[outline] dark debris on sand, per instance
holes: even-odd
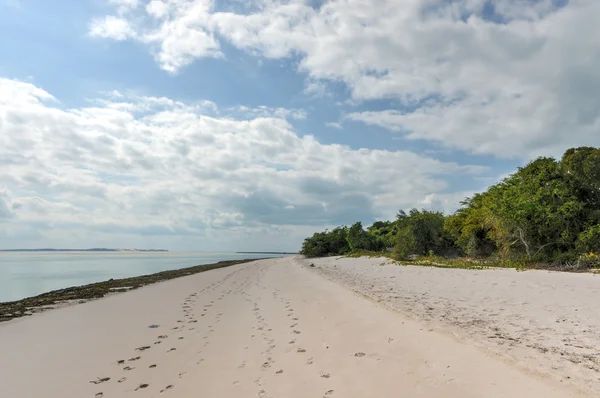
[[[257,260],[258,259],[248,259],[244,260],[222,261],[214,264],[202,265],[174,270],[170,270],[148,275],[119,279],[111,279],[107,281],[80,286],[67,288],[44,293],[35,297],[31,297],[16,301],[0,303],[0,322],[31,315],[36,312],[40,312],[54,305],[67,302],[87,301],[95,299],[101,298],[110,293],[115,293],[137,289],[146,285],[215,269],[222,268]]]

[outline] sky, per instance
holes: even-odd
[[[305,237],[324,229],[360,221],[367,225],[413,207],[452,212],[464,198],[484,189],[538,156],[560,157],[567,147],[600,146],[600,1],[594,0],[330,0],[0,0],[0,249],[52,247],[161,248],[186,251],[297,250]]]

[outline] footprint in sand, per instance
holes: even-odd
[[[179,341],[180,340],[184,339],[183,335],[182,337],[178,337]]]
[[[149,346],[141,346],[143,347],[139,347],[134,350],[140,351],[142,351],[152,348]]]
[[[313,364],[313,359],[312,357],[307,360],[307,364],[309,365]]]
[[[175,351],[176,349],[177,348],[172,348],[167,351],[168,352]]]
[[[283,372],[283,370],[281,369],[275,372],[277,374],[282,374]]]
[[[125,371],[129,371],[135,369],[135,367],[133,367],[127,366],[122,369]]]
[[[160,344],[163,342],[161,341],[158,341],[154,342],[154,345]]]
[[[117,362],[118,364],[122,364],[126,361],[124,360],[118,360]]]
[[[299,353],[305,353],[306,351],[306,350],[302,348],[298,348],[297,351]]]
[[[289,326],[292,327],[292,328],[297,326],[298,324],[299,323],[295,323]]]
[[[297,330],[294,330],[293,333],[296,334],[300,334],[301,332]]]
[[[167,335],[162,335],[158,336],[158,339],[165,339],[169,336]]]
[[[353,355],[356,357],[364,357],[366,354],[362,352],[358,352]]]
[[[179,373],[179,378],[181,378],[187,374],[187,372],[183,372]]]
[[[263,363],[262,368],[264,370],[270,367],[271,366],[271,362],[269,361],[267,361]]]
[[[138,356],[137,357],[133,357],[127,360],[130,361],[135,361],[140,359],[142,357]]]
[[[99,384],[110,380],[110,377],[104,377],[102,378],[98,377],[97,380],[90,381],[90,383],[97,384]]]
[[[169,385],[164,388],[165,389],[160,390],[160,393],[163,393],[164,391],[172,389],[175,386],[173,385]]]
[[[334,390],[329,390],[325,393],[325,397],[332,395],[334,392]]]
[[[127,380],[127,379],[126,377],[122,377],[122,378],[118,380],[118,383],[121,383]]]
[[[328,378],[326,379],[330,378],[330,374],[325,372],[321,372],[320,377],[324,378]]]
[[[135,390],[136,391],[140,389],[144,389],[148,387],[149,385],[150,384],[142,383],[144,384],[140,384]]]
[[[300,319],[296,317],[295,317],[291,319],[294,321],[298,321]]]
[[[103,397],[104,394],[101,392],[95,394],[95,398],[99,398]]]
[[[155,364],[153,364],[148,367],[150,368],[155,368],[158,366]]]

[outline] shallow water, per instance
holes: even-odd
[[[281,257],[277,255],[199,252],[16,252],[0,253],[0,302],[17,300],[50,291],[67,287],[87,284],[107,280],[111,278],[120,278],[150,274],[162,271],[218,262],[228,260],[273,257]]]

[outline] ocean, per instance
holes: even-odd
[[[155,273],[166,270],[177,269],[191,266],[216,263],[220,261],[242,259],[274,257],[280,257],[282,255],[199,252],[0,252],[0,302],[12,301],[67,287],[76,286],[107,280]]]

